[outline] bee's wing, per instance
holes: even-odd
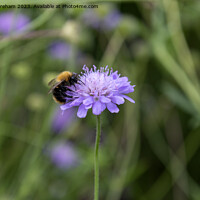
[[[62,81],[56,82],[56,79],[51,80],[48,84],[50,87],[51,85],[51,87],[48,93],[49,95],[60,83],[64,82]]]
[[[56,79],[52,79],[49,83],[48,81],[48,86],[52,86],[56,84]]]

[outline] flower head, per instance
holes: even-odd
[[[50,157],[52,161],[56,166],[60,168],[64,168],[64,169],[72,167],[76,165],[78,161],[78,156],[72,144],[71,143],[67,143],[61,142],[57,144],[50,150]]]
[[[102,27],[103,25],[104,29],[109,30],[111,30],[117,27],[120,22],[121,18],[122,18],[121,14],[118,10],[114,10],[108,14],[102,22]]]
[[[108,31],[115,29],[118,25],[119,24],[122,17],[120,12],[118,10],[114,9],[113,10],[109,12],[102,16],[99,13],[92,11],[85,12],[83,15],[84,22],[88,25],[95,29],[107,30]]]
[[[72,49],[70,45],[62,41],[57,41],[52,43],[51,43],[48,49],[48,51],[51,57],[55,58],[56,59],[64,60],[69,59],[72,53]]]
[[[84,72],[80,74],[78,83],[73,86],[68,87],[71,90],[67,90],[67,96],[70,96],[70,98],[66,98],[66,104],[62,105],[60,109],[65,110],[74,106],[79,106],[78,110],[77,115],[80,119],[86,117],[88,109],[92,108],[93,115],[100,115],[106,108],[112,113],[118,113],[120,109],[116,106],[124,103],[126,99],[133,103],[136,102],[125,94],[133,92],[135,85],[131,85],[127,77],[120,77],[120,74],[118,74],[118,71],[113,72],[113,69],[109,70],[108,67],[102,67],[98,69],[94,66],[90,69],[84,65],[83,70]]]
[[[5,35],[7,35],[13,32],[18,33],[22,32],[26,30],[28,23],[29,25],[30,20],[26,15],[22,14],[17,14],[13,12],[5,12],[0,14],[0,32]]]

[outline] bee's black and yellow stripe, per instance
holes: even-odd
[[[49,91],[51,91],[53,95],[53,99],[58,103],[63,104],[67,103],[66,102],[67,97],[69,99],[73,97],[68,95],[67,96],[66,92],[71,90],[67,87],[73,85],[78,82],[77,74],[69,72],[70,71],[65,71],[61,73],[60,73],[55,80],[55,84],[54,82],[55,88],[54,88]],[[58,83],[57,85],[56,87],[56,83]],[[53,80],[50,82],[51,83]]]
[[[65,80],[67,83],[69,81],[73,74],[74,73],[72,73],[68,71],[65,71],[61,73],[57,76],[56,81],[59,82]]]
[[[67,86],[69,86],[69,82],[64,81],[55,88],[54,89],[52,93],[53,93],[53,97],[55,101],[61,104],[67,103],[66,102],[66,98],[69,97],[67,98],[72,98],[72,97],[66,94],[67,89],[68,91]]]

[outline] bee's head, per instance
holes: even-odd
[[[70,79],[70,84],[73,85],[73,84],[78,82],[78,74],[77,73],[73,73]]]

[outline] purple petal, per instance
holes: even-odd
[[[130,86],[128,87],[127,88],[123,93],[127,94],[128,93],[134,92],[134,87]]]
[[[70,103],[66,103],[66,104],[60,106],[61,110],[65,110],[72,107],[71,102]]]
[[[104,96],[102,96],[99,98],[102,103],[110,103],[111,101],[112,100]]]
[[[108,110],[112,113],[118,113],[119,112],[119,108],[113,103],[111,102],[107,104],[107,106]]]
[[[101,104],[101,112],[103,112],[106,108],[106,104]]]
[[[117,80],[124,83],[128,82],[128,78],[126,77],[121,77]]]
[[[85,118],[87,114],[87,112],[88,110],[84,108],[86,107],[82,104],[81,104],[78,110],[77,115],[79,118]]]
[[[126,91],[128,87],[127,85],[123,86],[125,85],[122,86],[118,88],[119,92],[124,93],[124,91]]]
[[[90,104],[90,105],[85,106],[85,109],[89,109],[93,107],[91,106],[94,104]]]
[[[96,101],[98,102],[95,102],[92,108],[93,108],[92,111],[94,115],[100,115],[101,113],[101,107],[102,103],[101,105],[100,101]]]
[[[89,97],[84,100],[83,101],[84,106],[85,105],[89,105],[93,103],[94,102],[93,97],[89,96],[91,97]]]
[[[118,76],[118,71],[115,71],[112,75],[112,76],[114,80],[118,78],[119,74]]]
[[[113,103],[117,104],[118,105],[123,104],[125,101],[123,97],[119,96],[113,96],[111,99]]]
[[[134,92],[134,88],[132,86],[128,85],[124,86],[123,86],[118,89],[120,93],[125,93],[125,94],[129,93]]]
[[[71,103],[71,106],[79,106],[82,102],[82,101],[85,99],[81,97],[76,99]]]
[[[132,103],[135,103],[135,101],[131,98],[125,95],[121,95],[122,97],[126,99]]]

